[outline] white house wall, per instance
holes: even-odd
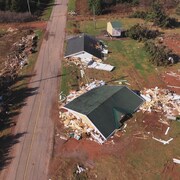
[[[107,31],[111,36],[113,32],[112,31],[113,27],[112,29],[112,25],[109,21],[107,24]]]

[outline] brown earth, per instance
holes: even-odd
[[[180,34],[171,34],[173,35],[168,35],[164,36],[164,39],[163,40],[164,44],[176,54],[178,54],[180,57]]]
[[[173,76],[168,73],[172,73],[172,71],[166,71],[168,72],[165,72],[162,76],[163,81],[167,84],[168,88],[169,89],[177,93],[178,94],[180,94],[180,72],[173,71],[173,72],[177,74],[174,76]]]
[[[10,27],[13,28],[23,29],[24,28],[29,28],[42,29],[42,30],[46,28],[47,24],[47,22],[45,21],[37,21],[35,22],[19,23],[5,23],[7,24],[3,23],[0,23],[0,29],[2,29],[6,30],[10,28]]]
[[[125,130],[118,132],[103,145],[100,145],[94,142],[87,139],[83,139],[78,141],[72,138],[68,139],[67,141],[63,140],[58,136],[56,136],[55,141],[54,156],[51,164],[50,173],[50,178],[55,179],[73,179],[73,172],[75,171],[77,164],[83,165],[84,167],[88,168],[88,179],[95,179],[98,173],[98,179],[106,179],[105,175],[102,172],[102,170],[98,170],[97,167],[102,166],[102,168],[107,168],[108,165],[111,170],[111,174],[113,173],[116,179],[121,173],[125,174],[125,179],[131,179],[137,173],[137,169],[132,168],[129,162],[129,157],[133,152],[139,156],[138,153],[143,151],[144,143],[150,142],[151,137],[153,136],[161,138],[165,138],[163,135],[168,126],[162,123],[158,122],[160,115],[156,113],[147,114],[137,113],[133,118],[126,122],[127,126]],[[169,178],[177,179],[178,175],[180,175],[178,171],[179,167],[169,162],[167,166],[165,162],[160,168],[163,176],[168,175]],[[114,162],[119,167],[119,171],[113,170]],[[143,177],[148,177],[144,173]],[[59,128],[59,132],[61,135],[61,131]],[[65,172],[66,176],[63,176]],[[134,169],[134,171],[131,170]]]

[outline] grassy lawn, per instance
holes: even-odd
[[[75,11],[75,8],[76,0],[69,0],[68,5],[68,11]]]
[[[154,73],[155,69],[153,65],[152,65],[148,62],[149,56],[149,54],[145,51],[143,47],[143,43],[140,43],[136,41],[129,39],[123,39],[119,40],[115,40],[111,41],[112,40],[105,41],[105,42],[108,46],[109,51],[111,52],[108,56],[108,60],[104,63],[108,63],[115,66],[116,68],[111,74],[113,77],[115,79],[120,77],[123,76],[123,72],[128,71],[129,68],[133,68],[137,70],[144,79],[150,74]],[[81,22],[73,21],[68,21],[67,28],[68,32],[73,33],[72,31],[74,24],[76,24],[76,28],[79,28],[81,32],[83,32],[92,35],[98,35],[102,32],[100,31],[106,30],[106,27],[107,19],[98,19],[96,22],[96,28],[94,28],[94,22],[92,21],[79,21]],[[125,29],[127,29],[134,25],[134,24],[143,22],[144,21],[140,19],[128,18],[121,18],[119,20],[124,28]]]
[[[154,66],[149,63],[148,60],[149,56],[147,52],[144,50],[143,45],[142,43],[137,43],[139,42],[129,39],[125,39],[127,40],[108,41],[107,42],[108,47],[110,52],[111,52],[108,57],[109,63],[115,66],[117,70],[118,71],[122,71],[122,69],[129,68],[127,67],[133,66],[136,70],[140,72],[141,75],[145,77],[146,76],[150,73],[153,73],[154,71]]]
[[[107,22],[110,21],[117,21],[121,22],[123,29],[127,29],[134,25],[138,23],[142,23],[145,21],[141,19],[127,18],[120,18],[118,19],[97,19],[96,22],[96,27],[94,21],[81,21],[80,24],[80,31],[91,35],[97,35],[101,33],[101,31],[106,30]]]
[[[78,76],[79,78],[79,69],[73,64],[69,66],[70,65],[67,65],[65,61],[62,64],[62,71],[61,86],[60,85],[62,93],[68,95],[71,89],[72,90],[77,90],[79,87]]]

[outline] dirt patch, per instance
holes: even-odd
[[[167,35],[165,36],[163,41],[165,45],[175,53],[175,54],[180,55],[180,34],[173,34],[171,35]]]
[[[23,29],[24,28],[26,29],[31,28],[36,29],[40,29],[44,30],[46,28],[47,24],[47,22],[45,21],[37,21],[35,22],[19,23],[11,23],[5,24],[1,23],[0,25],[0,29],[2,29],[6,30],[10,28],[10,27],[13,28]]]
[[[179,87],[180,83],[180,72],[178,71],[172,71],[174,72],[170,71],[166,71],[168,72],[165,72],[162,76],[163,81],[167,84],[168,89],[169,89],[177,93],[178,94],[180,94],[180,85]]]

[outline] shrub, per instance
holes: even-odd
[[[151,56],[152,57],[148,60],[157,66],[165,66],[171,63],[169,60],[168,60],[171,55],[171,51],[164,46],[155,44],[155,42],[151,40],[149,40],[145,42],[145,49]]]
[[[147,13],[143,11],[135,11],[137,12],[133,12],[135,13],[131,15],[130,18],[139,18],[146,19]]]
[[[137,25],[132,26],[126,33],[127,36],[131,38],[136,40],[143,41],[149,39],[153,39],[157,37],[159,34],[160,36],[160,32],[157,30],[150,30],[146,27],[139,24],[135,24]]]

